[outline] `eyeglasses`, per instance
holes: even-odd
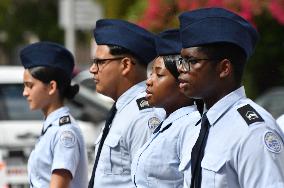
[[[180,57],[182,58],[178,58],[180,59],[176,61],[176,65],[178,69],[181,65],[182,70],[188,72],[186,71],[190,71],[190,65],[193,65],[199,62],[200,61],[204,60],[209,61],[214,59],[203,58],[199,59],[186,58]]]
[[[92,60],[92,63],[96,65],[97,70],[99,71],[99,67],[103,65],[104,64],[106,64],[106,61],[112,62],[111,61],[122,59],[125,58],[124,56],[122,57],[116,57],[112,58],[100,59],[96,58]]]

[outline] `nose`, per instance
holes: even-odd
[[[22,93],[24,97],[27,97],[28,96],[28,92],[26,87],[24,85],[23,93]]]
[[[179,73],[183,73],[184,71],[182,67],[182,64],[176,64],[177,69]]]
[[[89,72],[93,74],[96,74],[98,71],[98,69],[95,63],[93,63],[89,69]]]
[[[150,77],[146,80],[146,84],[148,87],[152,85],[152,83],[151,74]]]

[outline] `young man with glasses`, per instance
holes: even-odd
[[[94,59],[90,71],[94,76],[97,92],[110,97],[116,102],[111,111],[112,113],[107,120],[103,131],[96,142],[96,153],[95,162],[92,175],[89,184],[89,188],[126,188],[135,187],[131,180],[131,174],[130,170],[132,159],[135,153],[146,141],[150,136],[154,130],[160,123],[164,114],[164,109],[159,109],[151,108],[145,98],[146,83],[145,82],[147,75],[147,65],[156,57],[154,38],[153,34],[134,24],[125,21],[113,19],[102,19],[97,22],[94,31],[94,35],[97,45]]]
[[[251,24],[241,17],[229,11],[219,8],[206,8],[183,13],[179,17],[182,44],[183,48],[181,52],[182,58],[177,64],[179,72],[180,87],[188,97],[203,99],[205,104],[205,112],[202,117],[198,139],[195,143],[187,143],[193,146],[188,156],[189,162],[185,180],[186,187],[195,188],[249,188],[284,187],[284,163],[283,134],[270,114],[261,107],[246,97],[244,88],[242,84],[242,78],[246,62],[253,52],[258,38],[258,34]]]

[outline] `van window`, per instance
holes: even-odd
[[[21,84],[1,84],[0,89],[0,120],[39,120],[43,119],[43,117],[40,111],[36,110],[34,111],[30,111],[29,108],[28,104],[26,100],[22,95],[23,89],[23,85]]]

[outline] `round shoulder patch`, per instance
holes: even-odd
[[[76,141],[74,133],[71,131],[63,131],[60,136],[60,143],[65,147],[73,147],[75,144],[75,139]]]
[[[282,140],[277,133],[275,133],[271,131],[267,131],[264,136],[264,142],[267,149],[272,152],[276,153],[280,153],[282,150],[283,144]]]
[[[154,131],[161,122],[159,118],[155,117],[153,117],[149,119],[148,122],[148,127],[152,130]]]

